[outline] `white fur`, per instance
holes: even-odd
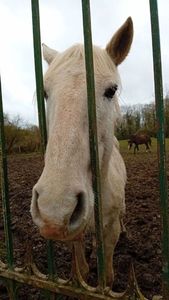
[[[48,238],[66,240],[72,240],[78,238],[89,227],[93,229],[94,225],[93,215],[94,199],[91,176],[89,142],[87,104],[86,81],[84,54],[84,50],[82,45],[76,45],[61,53],[57,53],[45,45],[44,51],[44,55],[47,61],[50,61],[50,65],[44,79],[44,84],[45,90],[48,96],[47,105],[48,141],[45,158],[45,166],[41,176],[33,190],[33,197],[31,207],[31,212],[33,220],[39,227],[42,235]],[[111,261],[114,248],[118,240],[121,228],[120,225],[120,220],[125,211],[125,195],[126,171],[124,163],[119,151],[119,146],[114,134],[114,128],[120,112],[116,93],[111,100],[104,97],[105,89],[115,84],[120,86],[120,81],[116,66],[107,51],[94,46],[93,49],[94,59],[95,81],[97,116],[99,159],[101,174],[103,221],[107,275],[107,283],[111,284],[113,273]],[[83,191],[83,209],[77,222],[73,223],[71,228],[68,227],[73,212],[77,204],[77,195]]]

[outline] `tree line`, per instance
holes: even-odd
[[[40,137],[39,128],[35,125],[25,124],[19,115],[15,116],[14,118],[10,118],[9,114],[5,114],[4,117],[4,125],[5,137],[6,147],[7,153],[24,153],[35,152],[40,151]]]
[[[7,114],[5,114],[4,117],[5,134],[6,140],[6,148],[8,153],[23,153],[36,152],[40,151],[41,146],[40,143],[40,135],[38,126],[24,123],[20,116],[16,116],[12,118]],[[141,105],[141,104],[129,106],[122,107],[122,119],[118,122],[116,130],[116,135],[119,140],[125,139],[129,139],[130,135],[140,131],[144,131],[148,133],[152,137],[156,137],[156,121],[155,104],[153,103]],[[169,137],[169,95],[164,98],[165,127],[165,131],[166,137]]]
[[[120,121],[117,125],[116,131],[116,135],[118,139],[122,140],[123,139],[127,139],[131,136],[130,135],[140,131],[148,132],[151,137],[156,137],[157,128],[156,121],[156,115],[155,106],[154,102],[149,104],[145,104],[143,105],[141,104],[129,106],[123,106],[122,109],[122,117]],[[166,137],[169,137],[169,95],[167,95],[164,100],[164,104],[165,126],[165,133]]]

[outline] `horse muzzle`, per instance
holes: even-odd
[[[77,194],[74,209],[68,214],[62,217],[62,221],[57,218],[58,210],[55,216],[52,211],[52,217],[47,214],[43,207],[42,208],[38,199],[38,194],[35,188],[33,190],[33,194],[31,206],[31,212],[32,218],[35,224],[39,227],[40,233],[44,238],[48,239],[65,241],[72,240],[76,240],[80,239],[88,223],[89,213],[89,209],[87,205],[87,200],[85,195],[86,194],[82,192]]]

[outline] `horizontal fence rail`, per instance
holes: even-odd
[[[0,81],[0,140],[1,162],[1,174],[2,196],[3,213],[6,248],[6,263],[0,257],[0,276],[8,290],[10,300],[14,300],[18,299],[17,292],[21,284],[26,284],[46,291],[45,298],[50,300],[55,299],[59,300],[64,299],[64,295],[78,299],[87,299],[142,300],[146,300],[140,291],[136,280],[133,265],[130,271],[127,290],[121,293],[116,293],[106,286],[105,274],[104,249],[102,215],[101,186],[100,181],[99,160],[97,130],[97,122],[95,96],[94,67],[93,61],[90,4],[90,0],[82,0],[82,13],[83,19],[84,41],[88,103],[89,131],[91,161],[93,185],[95,197],[95,221],[97,248],[98,287],[92,287],[85,282],[80,272],[79,263],[76,255],[79,247],[78,243],[74,242],[72,253],[72,273],[69,279],[65,280],[59,278],[55,269],[54,260],[54,247],[53,242],[47,241],[48,265],[48,274],[41,273],[33,260],[21,268],[15,266],[13,251],[13,244],[11,226],[7,164],[7,158],[5,146],[2,94]],[[163,224],[163,275],[164,289],[163,300],[169,300],[169,230],[168,207],[168,193],[166,170],[165,138],[164,133],[164,112],[162,82],[161,60],[157,2],[155,0],[149,0],[150,4],[150,10],[152,35],[154,70],[155,91],[156,99],[156,110],[158,134],[158,153],[159,169],[160,187],[161,213]],[[31,0],[34,51],[36,86],[39,126],[41,134],[42,148],[42,152],[45,153],[47,141],[43,80],[41,46],[39,4],[39,0]]]

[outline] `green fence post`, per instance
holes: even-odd
[[[104,249],[103,238],[102,210],[101,195],[100,177],[99,162],[98,148],[97,129],[95,94],[94,71],[93,60],[92,37],[91,29],[90,6],[90,0],[82,0],[83,25],[84,35],[85,60],[86,68],[87,96],[88,94],[88,106],[89,128],[90,149],[91,163],[92,173],[94,196],[95,194],[95,222],[96,232],[97,248],[98,270],[98,274],[99,284],[103,291],[106,285],[105,274]]]
[[[169,299],[169,220],[168,197],[167,179],[166,168],[166,164],[165,141],[165,131],[164,108],[163,94],[162,77],[161,57],[160,44],[160,35],[159,30],[158,11],[157,0],[150,0],[150,13],[151,19],[152,41],[153,52],[154,72],[155,94],[156,107],[157,129],[158,158],[159,166],[160,193],[160,198],[162,217],[162,222],[163,230],[162,239],[163,261],[163,268],[164,290],[164,294],[163,296],[165,300]]]
[[[45,152],[47,141],[47,137],[46,120],[45,111],[44,94],[43,79],[42,64],[41,45],[40,26],[39,5],[39,1],[37,0],[31,0],[32,8],[32,19],[33,31],[34,53],[35,68],[36,84],[36,89],[38,108],[39,125],[40,129],[41,136],[42,150],[44,154]],[[52,241],[47,241],[47,246],[48,266],[48,270],[50,279],[53,279],[55,271],[54,264],[54,252],[53,245]],[[53,299],[54,297],[55,296],[50,293],[49,299]]]
[[[7,256],[7,264],[9,269],[13,271],[13,245],[11,229],[11,218],[9,200],[9,193],[8,180],[7,159],[6,146],[5,142],[4,123],[3,106],[2,99],[1,78],[0,79],[0,141],[1,163],[1,179],[2,199],[3,217],[4,223],[5,237]],[[13,300],[17,299],[16,298],[16,285],[14,281],[12,280],[6,280],[10,299]]]
[[[36,83],[36,93],[37,97],[38,113],[40,132],[41,136],[42,148],[43,153],[45,153],[46,146],[47,142],[47,136],[46,121],[45,112],[44,93],[43,80],[42,63],[41,46],[40,25],[39,7],[39,3],[38,0],[31,0],[32,4],[32,18],[33,32],[34,52],[35,69]]]

